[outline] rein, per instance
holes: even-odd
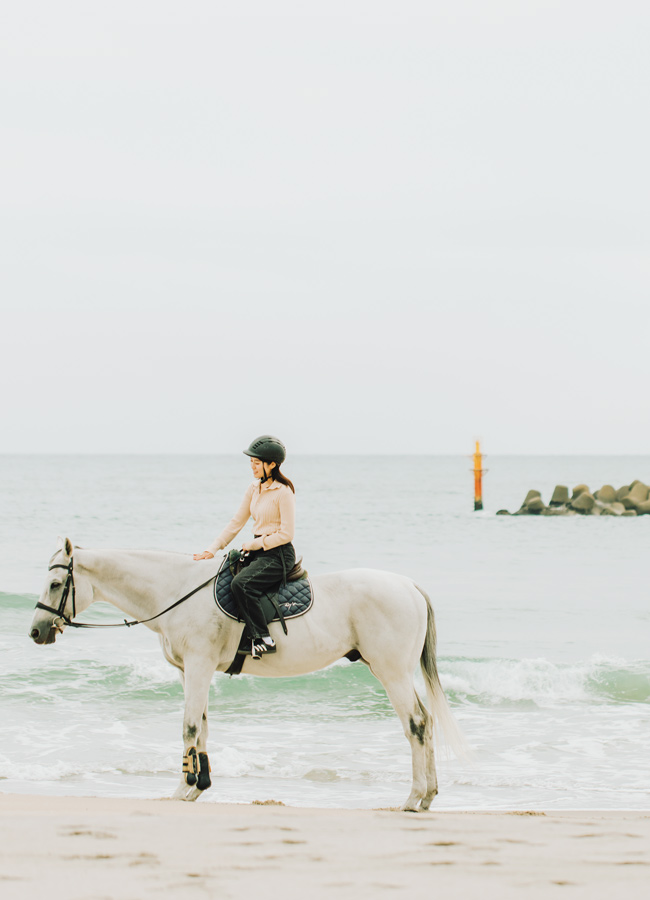
[[[75,590],[73,568],[73,560],[71,556],[69,565],[55,564],[48,567],[48,571],[58,568],[64,569],[68,572],[58,609],[37,601],[35,608],[44,610],[53,613],[68,626],[74,628],[100,628],[131,627],[135,625],[148,623],[160,617],[181,604],[207,585],[214,581],[218,573],[200,585],[156,615],[144,620],[125,620],[121,623],[107,624],[75,622],[73,620],[76,614]],[[72,615],[69,617],[65,615],[65,608],[69,594],[71,596],[72,608]]]

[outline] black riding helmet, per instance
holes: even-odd
[[[284,444],[276,437],[269,435],[262,435],[254,440],[247,449],[243,451],[244,454],[259,459],[264,462],[275,462],[278,466],[286,459],[286,449]]]

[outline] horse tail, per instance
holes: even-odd
[[[436,740],[438,744],[445,743],[448,750],[450,749],[460,758],[465,758],[471,755],[468,744],[450,708],[439,678],[436,657],[436,645],[437,641],[434,610],[430,599],[426,592],[416,584],[413,584],[425,599],[427,608],[427,627],[425,639],[420,659],[420,664],[424,679],[427,693],[429,709],[432,715]]]

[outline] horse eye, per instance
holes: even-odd
[[[53,590],[57,589],[61,587],[61,582],[52,582],[50,588]]]

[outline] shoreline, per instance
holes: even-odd
[[[436,889],[444,897],[517,897],[523,888],[533,896],[546,897],[561,886],[570,886],[571,897],[610,897],[625,891],[628,898],[647,897],[650,837],[650,810],[573,810],[433,811],[417,814],[385,809],[298,808],[273,803],[232,804],[0,793],[0,877],[3,899],[132,900],[154,891],[170,898],[202,897],[241,898],[242,891],[277,897],[375,896],[382,888],[424,898]]]
[[[529,815],[547,816],[581,814],[608,815],[629,814],[650,817],[650,804],[646,807],[616,807],[544,806],[524,805],[520,806],[484,807],[465,805],[461,807],[445,806],[439,795],[434,800],[428,813],[450,814]],[[332,811],[343,813],[402,812],[400,806],[360,806],[312,805],[292,800],[282,800],[269,797],[265,799],[218,799],[214,779],[212,788],[196,801],[181,804],[191,807],[216,806],[237,808],[251,806],[272,806],[314,813]],[[3,798],[32,798],[46,801],[83,801],[141,803],[173,802],[171,796],[163,793],[156,795],[131,796],[126,793],[90,793],[86,794],[74,793],[67,794],[17,790],[15,784],[6,789],[0,788],[0,812]]]

